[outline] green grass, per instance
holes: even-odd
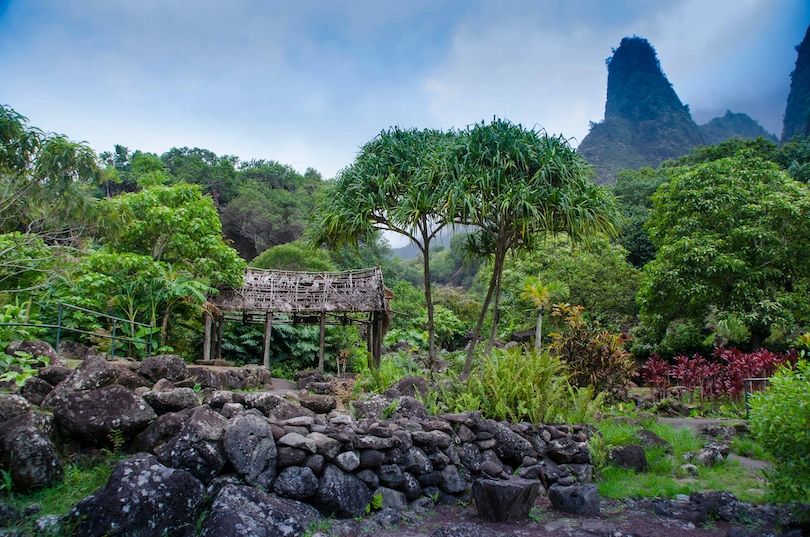
[[[765,448],[761,443],[748,436],[735,436],[735,437],[730,447],[732,452],[742,456],[759,460],[765,460],[773,462],[773,457]]]
[[[115,456],[109,456],[100,460],[87,458],[81,459],[66,466],[64,481],[52,487],[35,489],[23,492],[13,491],[11,495],[3,500],[11,507],[20,511],[33,504],[40,505],[41,511],[21,521],[18,525],[18,529],[32,531],[36,519],[48,514],[55,514],[63,517],[71,508],[85,497],[106,485],[114,467],[121,457]]]
[[[673,497],[678,494],[689,494],[696,491],[721,490],[731,491],[738,499],[755,502],[763,500],[765,491],[764,479],[735,462],[728,461],[714,467],[699,467],[697,476],[680,476],[678,469],[683,462],[682,455],[688,452],[697,452],[705,443],[689,429],[679,429],[655,422],[643,422],[644,426],[672,445],[668,453],[663,447],[645,450],[649,470],[639,474],[632,471],[605,464],[607,455],[613,447],[637,443],[635,433],[639,426],[630,424],[618,423],[612,420],[605,420],[596,426],[604,437],[593,443],[595,464],[601,467],[601,478],[598,484],[601,495],[613,498],[644,497]]]

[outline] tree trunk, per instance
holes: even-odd
[[[434,306],[432,299],[432,290],[430,278],[429,255],[429,250],[427,232],[426,230],[422,232],[423,238],[423,246],[422,250],[423,256],[423,264],[426,306],[427,311],[429,355],[428,361],[430,374],[432,375],[436,362],[435,335]]]
[[[480,313],[476,327],[473,332],[471,340],[465,361],[463,372],[465,374],[469,374],[471,369],[472,360],[482,326],[491,300],[494,293],[496,281],[496,274],[495,267],[493,267],[493,274],[490,281],[486,297]]]
[[[496,259],[494,270],[496,270],[498,275],[496,282],[495,297],[493,312],[493,323],[488,343],[484,355],[489,356],[494,345],[499,323],[499,310],[502,285],[502,279],[501,277],[505,260],[505,254],[500,258],[500,262]]]
[[[536,336],[535,347],[538,352],[540,352],[542,347],[542,341],[541,343],[542,335],[542,324],[544,309],[540,308],[538,311],[538,318],[536,330]]]

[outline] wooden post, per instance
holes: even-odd
[[[373,313],[369,313],[369,319],[368,324],[365,326],[366,330],[365,336],[366,336],[367,349],[369,353],[373,353],[373,335],[374,331],[373,324]]]
[[[322,374],[324,371],[325,338],[326,313],[322,311],[320,318],[319,350],[319,356],[318,371]]]
[[[373,347],[372,354],[375,366],[378,370],[381,364],[382,336],[382,314],[379,312],[374,312],[373,319],[374,317],[373,330]]]
[[[272,328],[273,312],[266,312],[265,329],[264,335],[263,354],[263,363],[264,367],[269,368],[270,362],[269,363],[270,349],[269,345],[270,341]]]
[[[221,359],[222,353],[222,345],[224,326],[224,317],[220,317],[218,320],[217,341],[216,347],[216,351],[215,355],[216,359]]]
[[[212,325],[212,317],[210,313],[206,312],[203,313],[204,319],[204,332],[203,355],[203,360],[207,361],[210,360],[211,354],[211,347]]]

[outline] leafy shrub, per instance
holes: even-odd
[[[810,362],[803,359],[797,362],[795,366],[781,366],[771,378],[769,388],[762,392],[755,394],[751,401],[751,424],[754,438],[766,445],[774,457],[774,469],[768,475],[770,490],[774,500],[782,502],[810,502],[810,409]]]
[[[448,381],[442,386],[442,397],[448,410],[455,412],[469,410],[480,410],[484,416],[499,420],[508,420],[514,422],[529,421],[533,423],[550,422],[580,422],[591,421],[602,400],[601,396],[594,397],[593,389],[576,389],[569,386],[567,366],[557,357],[547,352],[538,353],[533,347],[513,347],[505,350],[494,350],[468,378],[466,382]]]
[[[606,392],[611,398],[620,398],[626,395],[626,385],[635,370],[635,365],[630,355],[625,349],[624,344],[628,339],[623,334],[591,329],[582,318],[583,307],[571,307],[566,304],[553,306],[552,316],[564,318],[566,326],[562,333],[552,334],[551,352],[567,364],[571,371],[571,383],[579,387],[592,386],[596,392]]]

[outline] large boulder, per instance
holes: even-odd
[[[47,395],[53,390],[53,386],[40,378],[33,376],[27,378],[19,394],[34,405],[40,405]]]
[[[516,477],[512,477],[507,480],[499,480],[479,479],[473,482],[472,493],[479,516],[484,520],[490,522],[514,522],[527,519],[537,497],[542,488],[541,482],[537,480],[529,480]]]
[[[199,401],[196,394],[192,388],[176,388],[164,391],[151,391],[144,394],[144,398],[149,405],[154,409],[157,414],[163,414],[173,412],[177,412],[189,408],[199,406]]]
[[[30,412],[34,407],[26,398],[21,395],[0,393],[0,425],[14,417]]]
[[[568,486],[562,486],[558,484],[554,484],[549,488],[548,495],[553,507],[557,509],[568,513],[585,516],[598,516],[600,509],[600,499],[597,485],[593,484],[576,484]]]
[[[234,468],[249,484],[269,489],[277,475],[277,451],[272,428],[266,418],[258,415],[252,410],[241,414],[234,418],[224,435],[224,448],[228,459]]]
[[[63,399],[57,400],[52,410],[58,424],[79,440],[104,443],[109,442],[119,435],[124,439],[130,439],[147,427],[157,416],[150,406],[139,396],[122,386],[110,385],[97,390],[72,392]]]
[[[95,348],[76,342],[62,340],[59,345],[59,350],[58,354],[62,357],[66,359],[80,360],[82,361],[93,355],[97,354]]]
[[[187,374],[186,365],[184,360],[178,356],[172,355],[161,355],[149,357],[143,360],[139,369],[140,374],[155,382],[163,378],[172,381],[178,381],[186,378]]]
[[[643,448],[639,445],[634,444],[614,448],[610,453],[608,457],[608,462],[613,464],[622,468],[633,470],[638,473],[644,472],[647,468],[647,462]]]
[[[185,410],[173,413],[169,413],[161,415],[136,437],[135,444],[136,449],[144,452],[155,453],[156,449],[169,441],[180,433],[183,425],[190,415],[193,409],[185,409]]]
[[[279,498],[252,487],[231,484],[222,488],[214,500],[211,510],[202,527],[201,537],[290,537],[303,535],[309,525],[320,519],[318,512],[308,505],[292,500]]]
[[[26,341],[15,340],[7,345],[5,352],[10,355],[14,355],[19,352],[31,354],[33,358],[38,361],[33,367],[43,367],[50,365],[67,366],[65,360],[59,357],[54,349],[49,343],[39,340],[24,340]]]
[[[372,501],[372,495],[366,484],[353,474],[347,473],[329,463],[319,481],[319,488],[313,499],[312,503],[322,514],[339,518],[351,518],[363,516],[367,505]]]
[[[117,380],[115,368],[102,357],[98,356],[92,356],[83,362],[66,378],[57,384],[41,404],[42,409],[53,410],[57,403],[64,400],[67,396],[75,392],[93,390],[115,384]],[[46,377],[41,377],[47,381]]]
[[[201,406],[194,409],[176,436],[155,450],[158,460],[165,465],[175,468],[184,469],[205,483],[209,482],[221,472],[226,463],[225,450],[223,444],[223,438],[228,425],[227,420],[207,406]]]
[[[74,373],[74,370],[67,367],[59,366],[49,366],[39,370],[37,376],[39,378],[47,382],[53,386],[56,386],[69,377]]]
[[[140,453],[117,465],[105,488],[92,499],[91,507],[75,533],[78,537],[99,537],[109,535],[126,535],[132,537],[155,537],[167,535],[178,537],[193,536],[204,502],[204,488],[201,482],[187,472],[167,467],[161,464],[151,455]]]
[[[37,486],[50,486],[59,482],[63,475],[63,467],[51,438],[54,427],[54,417],[42,413],[30,412],[13,417],[0,426],[0,467],[9,470],[13,484],[22,489]]]

